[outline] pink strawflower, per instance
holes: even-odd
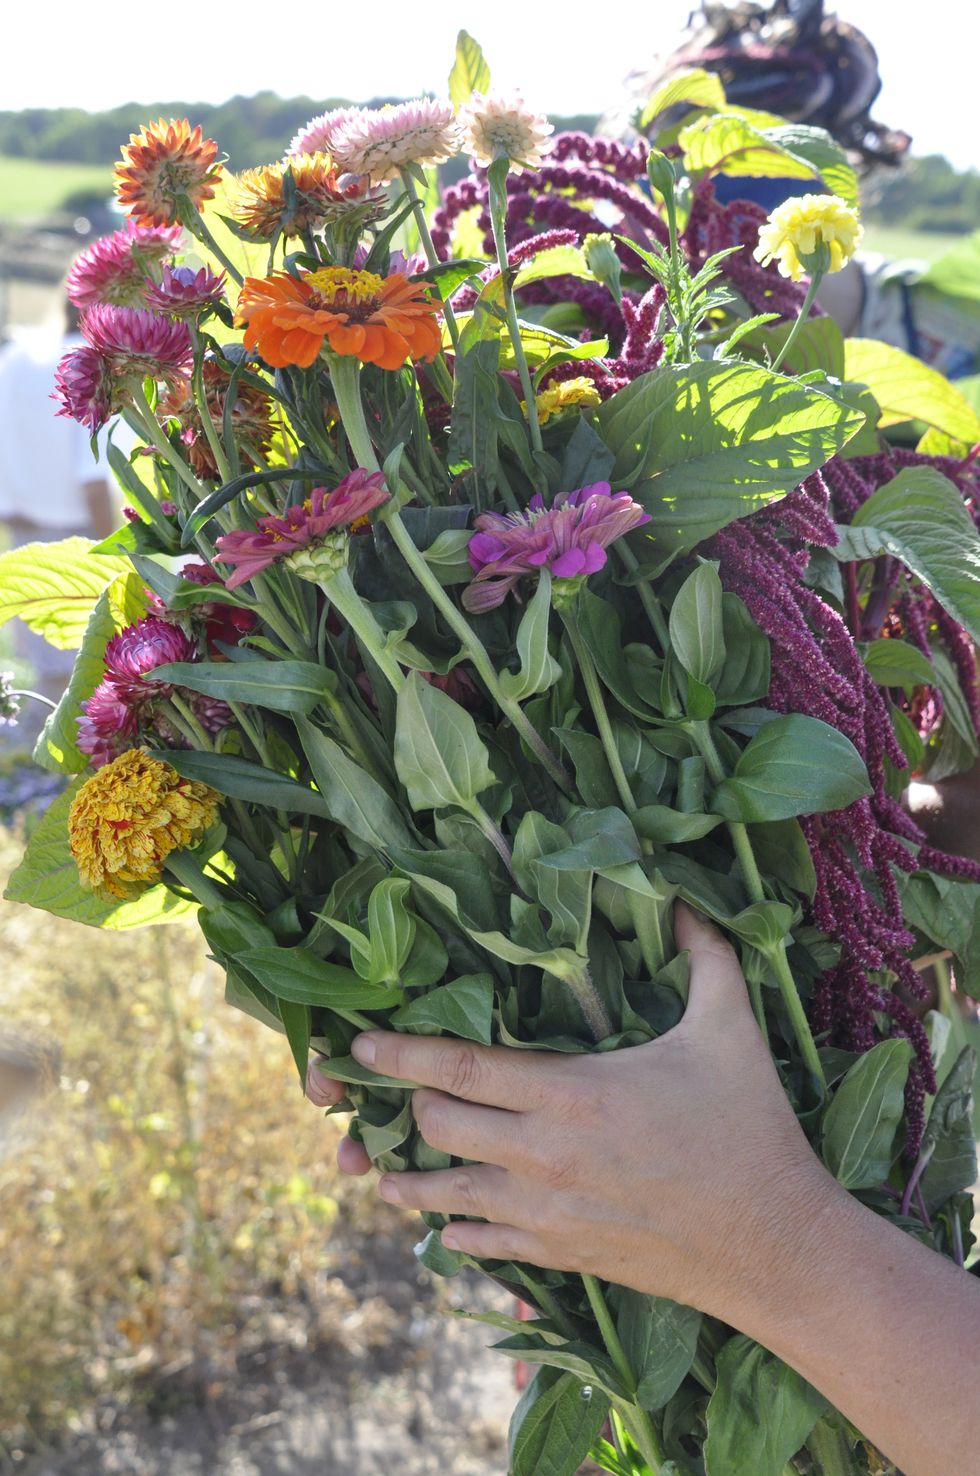
[[[225,272],[216,275],[205,266],[195,272],[192,267],[164,265],[160,283],[148,278],[145,284],[145,302],[150,309],[178,318],[196,318],[214,309],[224,298]]]
[[[166,663],[192,661],[196,656],[195,647],[186,634],[177,626],[157,616],[147,616],[126,627],[107,643],[105,654],[107,676],[117,682],[124,693],[132,700],[159,693],[166,684],[142,680],[145,674]]]
[[[452,106],[448,101],[420,98],[396,105],[373,109],[350,110],[348,117],[334,119],[328,126],[329,142],[326,147],[338,169],[357,175],[369,176],[374,183],[383,183],[396,177],[401,169],[410,164],[430,165],[443,162],[459,152],[459,134]]]
[[[83,425],[94,435],[105,424],[118,406],[115,399],[113,377],[109,366],[104,357],[89,345],[70,350],[61,360],[55,374],[55,392],[51,397],[60,401],[60,408],[55,414],[72,419]]]
[[[553,143],[549,136],[554,130],[544,114],[533,113],[519,93],[485,95],[474,91],[459,112],[459,124],[464,136],[464,147],[479,165],[486,167],[497,157],[506,156],[511,162],[514,172],[520,173],[523,168],[537,168],[543,161],[543,156],[551,151]]]
[[[82,714],[77,720],[78,730],[76,742],[80,751],[90,756],[92,767],[100,768],[131,746],[138,727],[137,710],[129,704],[116,682],[108,677],[98,685],[90,698],[81,704]]]
[[[288,148],[287,156],[320,153],[334,154],[333,140],[340,130],[367,112],[362,106],[336,108],[313,118],[296,134]]]
[[[185,323],[173,321],[147,310],[97,304],[82,317],[81,330],[89,345],[108,363],[116,375],[151,377],[172,383],[188,376],[193,365],[193,350],[189,331]]]
[[[146,281],[150,268],[170,257],[180,245],[182,233],[180,226],[160,227],[141,227],[131,220],[118,230],[97,240],[76,257],[69,272],[66,284],[67,295],[75,306],[84,311],[99,303],[135,307],[144,305]]]
[[[331,491],[319,486],[304,503],[288,508],[282,516],[265,516],[258,518],[256,530],[234,530],[217,538],[215,561],[237,566],[225,582],[227,588],[232,589],[251,579],[281,559],[301,557],[296,565],[297,572],[329,577],[346,560],[346,538],[336,543],[329,535],[350,528],[390,497],[383,485],[383,475],[356,468]]]
[[[559,493],[550,508],[545,508],[540,494],[533,497],[526,511],[501,514],[491,512],[478,515],[468,549],[470,562],[477,575],[463,594],[463,607],[474,613],[483,613],[500,605],[521,579],[547,568],[556,579],[591,575],[606,565],[608,545],[650,518],[626,492],[612,493],[609,483],[600,482],[570,493]]]

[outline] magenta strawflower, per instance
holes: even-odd
[[[115,374],[162,379],[171,384],[188,376],[193,365],[193,352],[188,326],[146,310],[97,304],[82,317],[81,330],[89,345],[107,361]]]
[[[171,662],[193,661],[196,655],[195,646],[178,626],[156,616],[147,616],[128,626],[109,641],[105,653],[106,675],[116,681],[131,700],[159,692],[164,684],[142,680],[144,676],[155,668]]]
[[[146,283],[150,268],[171,257],[180,244],[182,235],[181,226],[159,227],[143,227],[130,220],[121,229],[97,240],[76,257],[69,272],[66,284],[67,296],[81,311],[100,304],[135,307],[144,306]]]
[[[158,282],[148,278],[145,284],[145,304],[153,310],[177,318],[196,318],[214,309],[224,298],[225,272],[215,275],[205,266],[195,272],[192,267],[164,265],[162,279]]]
[[[105,425],[116,408],[112,373],[104,357],[91,347],[86,345],[72,350],[62,358],[55,372],[55,392],[51,397],[60,401],[60,407],[56,414],[72,419],[83,425],[93,434]]]
[[[127,701],[117,683],[110,678],[105,678],[96,688],[91,697],[81,704],[82,714],[77,720],[78,730],[76,741],[80,751],[88,755],[93,767],[100,768],[131,746],[138,727],[138,710]]]
[[[347,531],[388,499],[381,472],[372,474],[358,467],[330,491],[322,487],[315,488],[305,503],[288,508],[282,516],[265,516],[258,518],[256,530],[238,529],[222,535],[217,539],[215,561],[237,566],[225,582],[227,588],[232,589],[261,573],[275,562],[289,558],[297,572],[326,577],[346,563],[346,534],[338,539],[329,536]]]
[[[547,568],[555,578],[573,578],[598,572],[607,562],[607,548],[618,538],[649,520],[649,515],[625,492],[612,493],[609,483],[599,482],[570,493],[559,494],[550,508],[545,508],[540,494],[533,497],[526,511],[503,514],[490,512],[479,515],[469,545],[469,560],[477,575],[463,594],[463,607],[476,614],[498,607],[521,579]]]

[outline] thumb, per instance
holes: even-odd
[[[684,1019],[693,1023],[709,1017],[717,1024],[720,1017],[751,1013],[747,984],[734,949],[717,927],[685,903],[677,902],[674,913],[674,929],[678,947],[690,953],[688,1003]]]

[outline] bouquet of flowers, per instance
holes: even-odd
[[[353,1134],[385,1170],[450,1164],[416,1129],[407,1084],[372,1073],[349,1055],[352,1036],[370,1026],[566,1052],[611,1050],[655,1039],[682,1017],[688,972],[671,934],[675,898],[699,908],[737,942],[759,1028],[812,1145],[849,1191],[961,1265],[971,1246],[971,1053],[939,1011],[924,1015],[923,957],[952,952],[960,989],[977,989],[978,868],[929,848],[900,801],[911,770],[945,776],[973,763],[980,718],[972,640],[980,635],[980,544],[974,524],[976,416],[952,386],[894,349],[842,336],[812,305],[820,277],[844,264],[857,245],[856,178],[828,135],[726,105],[717,80],[693,71],[648,100],[635,143],[552,132],[519,98],[494,95],[479,47],[461,34],[448,98],[316,117],[277,163],[226,179],[215,143],[185,122],[151,123],[126,144],[117,173],[127,224],[79,256],[69,280],[85,339],[58,372],[60,408],[95,431],[120,414],[139,444],[107,453],[131,504],[124,529],[105,541],[25,548],[0,558],[1,610],[79,652],[71,685],[38,740],[37,761],[73,777],[33,833],[6,896],[102,928],[160,922],[193,908],[232,1003],[285,1034],[302,1079],[313,1047],[348,1086]],[[588,1454],[606,1471],[760,1476],[886,1469],[816,1392],[771,1354],[694,1309],[538,1266],[495,1262],[482,1268],[535,1309],[533,1322],[490,1316],[506,1355],[540,1365],[511,1425],[511,1471],[572,1474]],[[812,179],[814,191],[773,212],[715,200],[718,173]],[[443,1246],[433,1216],[419,1257],[449,1276],[467,1259]],[[435,167],[463,150],[473,170],[439,198]],[[762,1444],[752,1434],[777,1398],[783,1414]],[[898,441],[914,415],[929,425],[918,449]]]

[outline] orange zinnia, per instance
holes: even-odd
[[[197,209],[214,197],[214,184],[221,175],[221,165],[217,162],[218,144],[212,139],[204,139],[200,124],[192,130],[188,120],[159,120],[143,127],[138,134],[132,134],[115,169],[118,201],[141,226],[164,226],[179,221],[178,199],[185,195]]]
[[[398,272],[383,278],[370,272],[339,267],[328,267],[296,277],[281,271],[264,278],[246,278],[237,304],[236,323],[247,327],[243,342],[273,367],[311,366],[326,342],[337,355],[352,356],[385,369],[398,369],[408,359],[432,359],[442,346],[437,304],[430,299],[425,283],[414,283]]]

